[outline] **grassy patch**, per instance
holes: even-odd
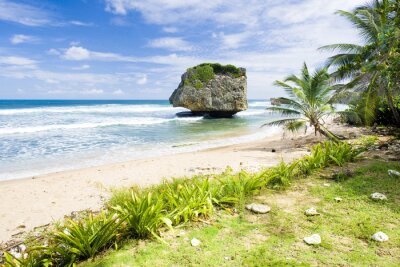
[[[400,164],[374,161],[366,161],[353,168],[353,177],[337,181],[316,176],[306,180],[298,180],[293,182],[291,191],[272,193],[264,190],[256,197],[257,201],[265,202],[273,207],[271,213],[264,215],[255,215],[247,211],[241,216],[232,216],[221,210],[214,215],[214,221],[211,226],[195,224],[186,229],[186,234],[176,237],[174,233],[164,238],[168,245],[153,241],[141,242],[133,241],[118,251],[108,253],[95,262],[82,263],[81,266],[318,266],[398,266],[400,251],[400,179],[388,176],[387,169],[400,170]],[[322,238],[322,244],[318,246],[307,246],[302,239],[314,233],[319,233]],[[390,238],[388,242],[378,243],[371,240],[371,235],[378,231],[384,231]],[[377,202],[370,199],[370,193],[383,192],[389,199],[384,202]],[[322,215],[313,217],[306,217],[302,212],[312,206],[316,207]],[[199,247],[193,247],[189,244],[192,237],[203,241]],[[285,208],[288,201],[293,202],[291,210]],[[334,197],[341,197],[343,202],[335,202]],[[176,228],[172,233],[179,232]]]

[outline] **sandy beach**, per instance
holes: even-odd
[[[215,173],[223,171],[228,165],[235,170],[244,169],[252,170],[275,165],[281,160],[288,161],[306,154],[308,146],[316,139],[311,135],[301,135],[283,138],[282,134],[277,134],[271,137],[253,142],[193,152],[137,160],[133,160],[120,163],[49,174],[23,179],[0,182],[0,242],[4,242],[21,232],[25,232],[37,227],[60,219],[74,211],[89,209],[98,209],[102,207],[104,199],[108,197],[111,188],[136,185],[146,186],[160,182],[164,178],[180,177],[203,173]],[[345,135],[354,130],[343,128],[340,132]],[[337,126],[335,131],[340,131]]]

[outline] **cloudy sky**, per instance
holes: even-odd
[[[69,1],[47,0],[0,0],[0,99],[167,99],[179,83],[181,74],[189,67],[204,62],[215,62],[228,63],[247,68],[248,74],[248,93],[250,99],[263,99],[280,95],[282,91],[272,86],[273,81],[282,78],[291,73],[296,73],[304,61],[314,68],[322,65],[327,55],[316,50],[319,46],[341,42],[359,42],[356,33],[344,19],[334,14],[337,9],[350,10],[366,0],[217,0],[210,1],[198,0],[79,0]]]

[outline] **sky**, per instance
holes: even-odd
[[[173,0],[0,0],[0,99],[167,99],[180,82],[180,78],[187,68],[205,62],[218,62],[246,68],[248,80],[248,99],[265,99],[282,95],[282,90],[273,86],[273,82],[291,74],[297,74],[304,61],[313,69],[322,66],[328,55],[316,50],[321,46],[334,43],[360,43],[357,33],[346,20],[333,13],[340,9],[349,10],[366,2],[363,0]]]

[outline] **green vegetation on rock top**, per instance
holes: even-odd
[[[238,68],[233,65],[227,64],[229,65],[222,65],[218,63],[203,63],[193,67],[187,69],[188,74],[188,78],[189,79],[185,80],[185,85],[193,85],[196,89],[200,89],[212,79],[217,75],[228,75],[234,78],[238,78],[244,76],[245,72]]]

